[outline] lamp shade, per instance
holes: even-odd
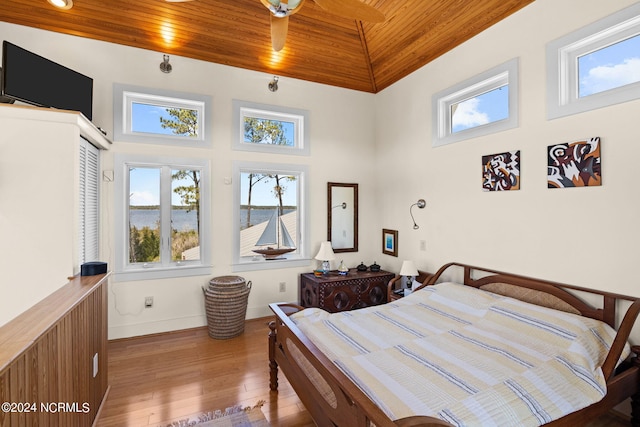
[[[399,274],[402,276],[418,276],[419,274],[415,265],[413,261],[404,260]]]
[[[321,243],[320,249],[315,257],[316,260],[325,261],[330,261],[335,259],[335,257],[334,253],[332,249],[331,242],[327,241]]]

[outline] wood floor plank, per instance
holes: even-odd
[[[110,392],[95,427],[156,427],[185,418],[195,419],[203,413],[235,405],[252,406],[259,400],[265,401],[262,411],[273,427],[313,427],[314,423],[284,375],[279,375],[279,391],[274,393],[269,390],[269,373],[267,347],[268,319],[254,319],[246,322],[244,333],[238,337],[226,340],[215,340],[208,337],[207,328],[201,328],[109,342],[109,378]],[[591,423],[588,427],[622,427],[630,424],[619,417],[607,414]]]

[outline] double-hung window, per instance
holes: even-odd
[[[243,162],[238,161],[233,164],[234,214],[234,230],[233,267],[234,271],[307,266],[309,261],[309,245],[306,202],[308,173],[306,165],[301,165]]]
[[[161,158],[115,154],[115,180],[117,187],[115,198],[117,244],[120,249],[116,258],[116,280],[130,280],[210,274],[210,244],[208,240],[210,219],[209,181],[210,182],[208,161],[199,159]]]
[[[547,115],[550,120],[640,98],[640,2],[547,44]]]
[[[518,60],[514,59],[433,95],[432,100],[433,123],[432,146],[438,146],[518,127]]]

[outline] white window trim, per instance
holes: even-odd
[[[114,207],[115,213],[114,224],[115,236],[114,241],[116,248],[114,281],[121,281],[145,280],[203,275],[210,275],[212,270],[210,262],[211,256],[210,226],[211,222],[210,177],[210,168],[209,161],[201,159],[173,158],[124,154],[117,152],[114,156],[114,181],[115,185],[114,196]],[[200,205],[200,261],[171,261],[164,265],[132,265],[128,263],[128,251],[124,249],[127,245],[128,212],[126,198],[128,198],[129,180],[128,165],[157,167],[168,166],[175,168],[197,168],[201,170]]]
[[[507,62],[475,76],[433,95],[432,100],[432,146],[436,147],[518,127],[518,57]],[[453,133],[451,131],[451,106],[504,85],[508,85],[509,91],[508,101],[509,114],[507,118]]]
[[[211,147],[209,119],[212,108],[212,101],[211,96],[148,88],[114,83],[113,94],[114,116],[114,140],[125,142],[160,144],[205,148]],[[192,137],[136,132],[132,132],[132,107],[134,103],[152,104],[172,108],[182,108],[198,111],[199,125],[198,136]]]
[[[308,167],[304,165],[281,164],[260,162],[235,161],[232,166],[233,174],[233,231],[233,248],[232,271],[236,272],[299,267],[309,267],[310,261],[308,202],[309,186]],[[298,253],[292,253],[286,254],[286,259],[268,261],[258,255],[254,257],[240,257],[240,205],[241,201],[240,186],[240,175],[244,172],[256,172],[290,174],[294,173],[300,175],[300,181],[298,185],[298,234],[297,238]]]
[[[578,98],[578,81],[577,58],[587,53],[598,50],[622,40],[629,38],[640,33],[640,2],[632,6],[613,14],[549,43],[546,48],[547,78],[547,116],[549,120],[592,110],[640,98],[640,82],[630,84],[584,97]]]
[[[233,100],[233,123],[232,148],[235,150],[279,154],[287,154],[309,156],[310,152],[308,111],[299,109],[261,104],[237,100]],[[278,145],[249,143],[244,143],[244,117],[259,118],[269,120],[293,122],[295,127],[294,132],[294,147]]]

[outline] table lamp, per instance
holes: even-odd
[[[406,286],[405,291],[405,295],[408,295],[411,291],[412,283],[415,277],[419,274],[415,265],[413,261],[404,260],[399,274],[402,276],[406,276],[406,280],[405,284]]]
[[[322,261],[322,265],[321,270],[325,275],[329,272],[330,268],[330,261],[334,260],[335,256],[331,246],[331,242],[326,241],[321,243],[320,249],[315,257],[316,260]]]

